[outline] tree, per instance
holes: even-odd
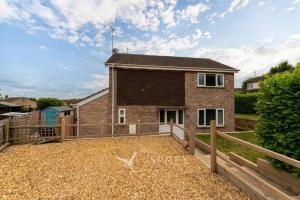
[[[294,70],[294,66],[288,63],[288,61],[283,61],[285,62],[282,62],[275,66],[270,69],[269,74],[272,75],[278,73],[280,73],[288,71],[292,72]]]
[[[37,101],[37,106],[39,110],[42,110],[51,106],[60,106],[64,105],[63,101],[60,100],[55,98],[39,98]]]
[[[295,72],[285,72],[276,74],[272,76],[267,76],[265,80],[260,84],[261,88],[259,93],[258,102],[256,108],[260,116],[258,120],[256,131],[260,139],[261,145],[266,148],[287,156],[295,159],[300,160],[300,107],[300,63],[298,63],[294,71]],[[270,159],[273,166],[289,172],[297,176],[300,176],[300,169],[284,163],[275,159]]]

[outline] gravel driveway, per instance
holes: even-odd
[[[39,145],[22,145],[10,147],[4,152],[0,153],[0,199],[206,199],[204,200],[215,199],[241,200],[249,198],[229,182],[220,176],[212,173],[196,158],[190,155],[176,140],[169,136],[153,137],[107,138],[96,140],[81,140]]]

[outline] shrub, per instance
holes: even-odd
[[[257,104],[258,93],[245,93],[247,94],[239,93],[235,93],[235,112],[238,113],[251,114],[256,113],[255,108],[256,102]]]
[[[256,130],[260,139],[261,145],[266,148],[287,156],[295,159],[300,160],[300,86],[300,64],[298,64],[294,72],[292,73],[287,72],[280,74],[273,75],[262,82],[257,105],[257,111],[259,112],[260,116],[258,121]],[[273,166],[289,172],[297,176],[300,176],[300,169],[284,163],[280,161],[269,158]]]
[[[39,110],[42,110],[51,106],[60,106],[64,105],[63,101],[60,100],[55,98],[39,98],[37,101],[37,106]]]

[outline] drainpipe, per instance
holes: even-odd
[[[80,114],[79,109],[79,104],[77,104],[77,112],[76,110],[77,114],[77,135],[78,137],[80,133],[78,132],[80,131],[79,124],[80,124],[79,121],[79,112]]]
[[[111,71],[112,75],[112,79],[111,82],[112,80],[111,84],[112,86],[111,90],[112,94],[111,93],[112,97],[112,111],[111,116],[112,114],[112,121],[111,119],[112,123],[112,137],[114,134],[114,64],[112,64],[112,73]]]

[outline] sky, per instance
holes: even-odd
[[[30,97],[80,98],[102,89],[108,86],[108,72],[104,64],[111,55],[111,27],[114,27],[114,47],[125,53],[164,55],[209,58],[241,70],[235,76],[235,86],[239,87],[242,81],[247,78],[265,73],[273,66],[286,59],[293,64],[300,62],[300,0],[181,0],[52,0],[0,0],[0,94],[5,95]]]

